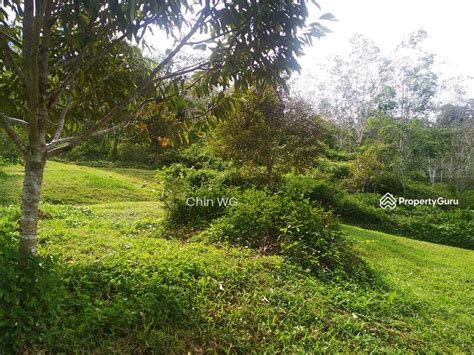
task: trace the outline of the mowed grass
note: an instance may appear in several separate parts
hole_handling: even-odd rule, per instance
[[[426,303],[431,311],[429,319],[429,328],[419,331],[421,337],[426,341],[438,341],[448,344],[456,344],[461,348],[474,350],[472,334],[474,334],[474,251],[419,241],[378,232],[365,230],[354,226],[343,226],[343,229],[351,240],[355,241],[356,249],[372,267],[380,272],[391,284],[396,285],[401,289],[409,290],[417,299]]]
[[[50,161],[46,165],[42,195],[42,201],[59,204],[91,204],[114,201],[148,201],[155,200],[153,193],[153,178],[154,172],[134,169],[117,169],[105,170]],[[4,205],[19,202],[22,188],[23,166],[10,166],[8,167],[0,167],[0,204]]]
[[[276,256],[261,256],[249,250],[174,239],[163,222],[164,211],[153,195],[153,176],[149,171],[96,169],[49,162],[44,195],[48,202],[43,204],[38,250],[41,258],[53,257],[56,266],[48,272],[58,275],[51,302],[60,305],[55,314],[34,319],[36,326],[17,336],[19,351],[84,352],[107,353],[112,352],[135,353],[236,352],[240,353],[309,352],[472,352],[474,252],[402,238],[349,226],[342,227],[359,255],[369,264],[375,276],[367,281],[341,279],[321,280]],[[0,196],[10,203],[4,196],[11,192],[13,177],[21,179],[21,168],[13,167],[0,171]],[[91,194],[101,194],[88,200]]]

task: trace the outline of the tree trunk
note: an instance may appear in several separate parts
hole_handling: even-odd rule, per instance
[[[26,258],[30,255],[36,255],[37,235],[38,212],[44,169],[46,161],[46,153],[39,153],[28,153],[25,159],[25,174],[23,186],[22,203],[20,226],[20,235],[19,252],[20,258]]]
[[[432,175],[431,181],[431,185],[433,186],[435,185],[436,177],[436,167],[433,167],[431,177]]]
[[[267,165],[267,179],[268,185],[271,191],[272,189],[273,191],[273,166],[271,163]]]

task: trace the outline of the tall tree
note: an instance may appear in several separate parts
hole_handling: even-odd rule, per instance
[[[378,98],[379,108],[393,117],[406,121],[414,117],[423,118],[427,118],[433,113],[435,108],[434,101],[437,89],[438,81],[438,75],[433,71],[434,55],[425,51],[422,46],[423,42],[427,37],[427,32],[421,29],[412,33],[397,46],[393,54],[385,58],[383,64],[380,68],[380,74],[382,90]]]
[[[361,143],[364,137],[367,121],[372,111],[377,108],[375,99],[379,95],[380,85],[379,73],[382,58],[379,49],[374,42],[358,33],[349,40],[350,48],[346,55],[336,55],[331,58],[327,66],[327,73],[315,95],[319,96],[320,109],[339,124],[341,129],[339,138],[340,146],[344,145],[351,151],[353,146]]]
[[[139,119],[141,110],[151,101],[162,102],[178,97],[185,91],[192,90],[199,96],[205,96],[216,86],[225,88],[232,84],[238,89],[265,82],[280,83],[281,73],[300,69],[296,58],[313,39],[325,35],[326,29],[318,21],[305,28],[308,13],[305,1],[197,0],[127,0],[119,2],[115,0],[90,1],[72,0],[4,0],[0,12],[0,75],[18,83],[18,89],[12,91],[13,103],[3,102],[0,111],[1,125],[23,156],[25,166],[20,227],[20,256],[27,256],[36,252],[37,236],[37,217],[44,170],[47,159],[71,148],[90,138],[115,131],[131,120]],[[84,78],[90,77],[98,86],[102,84],[94,79],[94,69],[107,57],[112,60],[110,54],[113,49],[130,41],[142,42],[144,34],[153,25],[175,39],[175,46],[142,77],[138,76],[118,100],[104,100],[94,95],[94,85],[84,86]],[[173,59],[187,46],[197,46],[208,49],[207,59],[177,68],[172,65]],[[63,137],[66,120],[73,120],[78,126],[76,135]],[[74,114],[77,105],[90,108],[91,115],[85,119]],[[112,65],[99,75],[101,79],[115,78],[116,67]],[[11,116],[5,107],[17,106],[17,117]],[[26,130],[26,140],[18,132],[18,127]],[[126,64],[123,70],[132,70]]]

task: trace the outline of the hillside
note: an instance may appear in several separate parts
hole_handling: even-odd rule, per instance
[[[149,201],[154,199],[151,193],[154,173],[150,171],[134,169],[101,169],[49,161],[45,170],[44,187],[42,194],[43,202],[71,204],[92,204],[110,201]],[[6,204],[18,202],[21,194],[23,167],[19,166],[0,167],[0,178],[2,182],[0,197],[0,204]]]
[[[45,271],[51,278],[48,296],[55,306],[53,310],[36,310],[35,326],[26,325],[14,334],[22,350],[45,351],[145,352],[266,351],[406,351],[469,352],[473,350],[471,335],[474,331],[472,316],[474,300],[472,283],[474,272],[474,251],[465,250],[413,240],[345,225],[342,228],[358,253],[373,270],[373,281],[335,279],[321,280],[295,266],[287,264],[278,256],[261,256],[247,249],[177,240],[165,232],[162,220],[164,211],[153,195],[153,173],[148,171],[117,169],[101,169],[49,162],[46,170],[43,211],[44,217],[40,223],[39,252],[42,258],[53,257],[55,265]],[[0,168],[0,206],[18,201],[21,183],[21,169],[17,167]],[[11,326],[0,319],[0,332],[5,337],[13,336]]]

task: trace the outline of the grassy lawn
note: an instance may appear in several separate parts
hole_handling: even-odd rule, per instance
[[[46,167],[41,201],[59,204],[91,204],[115,201],[150,201],[155,200],[153,193],[153,172],[147,171],[137,172],[137,169],[113,169],[107,170],[50,161]],[[0,167],[0,178],[2,182],[0,197],[0,204],[14,203],[20,201],[23,171],[23,166],[10,166],[8,167]]]
[[[84,351],[105,352],[238,352],[367,351],[410,352],[472,352],[474,251],[432,244],[348,226],[342,227],[360,255],[377,274],[377,282],[360,282],[340,279],[321,280],[276,256],[261,256],[247,249],[176,240],[164,233],[163,209],[153,195],[153,173],[131,169],[97,169],[50,162],[47,169],[42,209],[46,217],[40,221],[39,254],[43,257],[52,256],[57,265],[49,271],[56,276],[51,301],[59,306],[50,318],[36,320],[40,330],[24,335],[31,345],[26,350],[64,352]],[[0,205],[14,202],[19,194],[21,170],[18,166],[0,169]]]
[[[427,341],[432,341],[436,338],[443,342],[468,346],[472,346],[472,334],[474,334],[474,255],[473,251],[404,238],[374,231],[370,231],[351,226],[342,226],[350,239],[355,241],[356,249],[375,269],[380,271],[388,281],[402,289],[410,291],[417,299],[426,303],[431,311],[429,322],[432,331],[421,331],[420,335]]]

